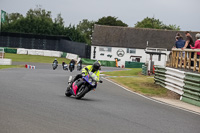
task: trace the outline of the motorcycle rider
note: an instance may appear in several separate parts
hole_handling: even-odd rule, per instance
[[[74,59],[72,59],[69,64],[70,67],[71,62],[73,64],[73,68],[74,70],[75,63],[76,63]]]
[[[66,64],[63,60],[62,65],[64,71],[65,68],[65,64]]]
[[[56,59],[52,62],[58,64],[58,62],[56,58],[54,58]]]
[[[78,65],[79,63],[81,67],[82,65],[82,60],[80,59],[78,63]]]
[[[86,75],[88,74],[87,69],[90,73],[91,72],[95,73],[97,77],[97,81],[99,81],[99,77],[100,73],[99,71],[101,67],[101,63],[98,61],[97,61],[92,64],[94,65],[89,65],[85,67],[82,69],[82,73],[77,75],[76,76],[72,81],[70,84],[73,85],[71,84],[77,80],[77,79],[82,78],[83,75],[87,76]]]
[[[82,60],[80,59],[77,65],[77,67],[79,63],[80,65],[80,70],[82,67]]]

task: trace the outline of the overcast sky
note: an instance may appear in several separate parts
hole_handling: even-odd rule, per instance
[[[77,25],[82,19],[87,19],[90,21],[96,21],[100,18],[106,16],[114,16],[121,20],[125,23],[130,27],[134,27],[137,22],[142,20],[147,17],[153,17],[160,20],[165,24],[169,25],[170,24],[175,24],[180,27],[183,32],[187,30],[192,31],[200,31],[200,0],[0,0],[0,9],[5,11],[8,13],[15,13],[17,12],[22,14],[25,16],[28,10],[32,8],[33,10],[37,5],[41,5],[43,9],[47,10],[52,12],[52,18],[55,18],[60,12],[66,26],[70,25],[68,24]]]

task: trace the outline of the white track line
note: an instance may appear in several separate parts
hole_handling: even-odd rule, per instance
[[[152,98],[147,97],[138,93],[132,91],[114,82],[106,78],[102,77],[104,79],[122,88],[125,90],[140,96],[147,99],[161,104],[170,106],[175,108],[189,112],[195,114],[200,115],[200,113],[193,111],[180,107],[166,103],[156,100]]]

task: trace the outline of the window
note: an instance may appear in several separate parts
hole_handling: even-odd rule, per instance
[[[135,54],[136,53],[136,49],[133,49],[127,48],[127,53]]]
[[[99,47],[99,51],[110,52],[112,51],[112,47]]]

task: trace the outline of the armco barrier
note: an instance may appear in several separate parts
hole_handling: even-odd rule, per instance
[[[183,88],[184,93],[181,98],[182,101],[193,104],[199,106],[200,106],[200,74],[192,73],[185,73],[186,77],[185,75],[185,80],[184,82],[185,84]]]
[[[147,66],[143,65],[142,66],[142,73],[143,75],[147,75]]]
[[[98,60],[100,61],[102,66],[116,67],[116,62],[114,61],[110,61]],[[85,58],[80,59],[82,60],[83,64],[90,65],[92,65],[96,60],[87,59]]]
[[[142,68],[142,66],[146,63],[136,62],[135,62],[125,61],[125,68]]]
[[[180,99],[181,100],[188,103],[198,106],[200,106],[200,74],[192,73],[187,73],[183,71],[181,71],[177,69],[167,67],[155,66],[155,78],[154,76],[155,83],[160,85],[167,89],[172,91],[180,95],[181,96]]]
[[[17,49],[13,48],[3,47],[4,48],[4,52],[7,53],[12,53],[16,54],[17,53]]]
[[[17,49],[17,54],[28,54],[28,49],[20,48]]]
[[[3,58],[5,59],[0,59],[0,65],[11,65],[12,63],[12,59],[7,59]]]
[[[61,57],[63,53],[64,52],[57,51],[45,50],[31,49],[18,48],[16,53],[19,54],[35,55],[45,56],[56,57]]]
[[[69,59],[74,59],[76,62],[78,58],[78,55],[70,53],[67,53],[66,58]]]

